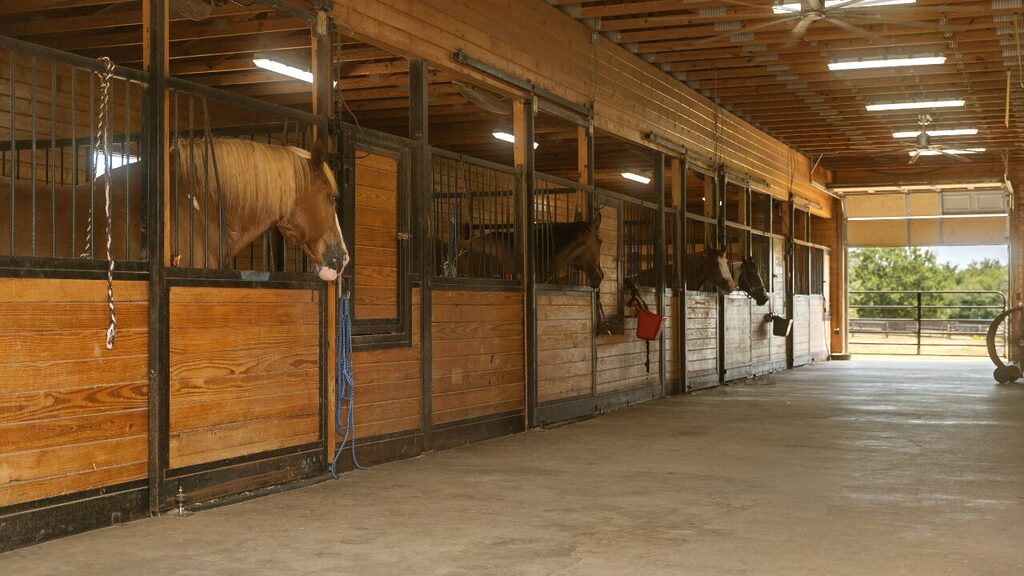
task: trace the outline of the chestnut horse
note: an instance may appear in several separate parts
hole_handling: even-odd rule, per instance
[[[226,266],[242,249],[275,225],[290,242],[303,246],[322,280],[334,281],[350,260],[335,212],[339,191],[322,146],[316,144],[312,151],[236,139],[213,139],[208,143],[203,139],[177,141],[170,151],[170,203],[174,222],[170,234],[184,247],[192,246],[186,265],[217,268]],[[15,181],[15,236],[13,250],[14,256],[31,256],[34,239],[36,256],[76,257],[86,242],[90,200],[93,196],[94,256],[102,259],[105,249],[104,187],[109,176],[111,190],[112,234],[115,259],[141,259],[140,199],[145,188],[140,167],[129,164],[96,179],[94,197],[88,183],[73,190],[37,182],[34,207],[31,181]],[[10,254],[10,179],[0,182],[0,254]],[[72,243],[72,222],[76,239]]]

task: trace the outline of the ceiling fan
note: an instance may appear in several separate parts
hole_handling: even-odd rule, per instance
[[[919,115],[919,123],[920,130],[916,138],[915,146],[904,150],[910,153],[910,159],[908,164],[915,164],[922,155],[942,155],[951,157],[961,162],[969,162],[970,160],[954,152],[961,150],[931,143],[927,128],[933,120],[929,114]]]
[[[228,4],[228,0],[170,0],[170,4],[175,10],[184,17],[194,21],[200,21],[206,18],[211,14],[212,8],[224,6]],[[234,0],[236,4],[247,6],[252,3],[244,0]]]
[[[811,25],[820,21],[875,42],[882,40],[877,34],[853,24],[892,24],[938,30],[946,29],[938,24],[928,23],[910,19],[889,18],[866,12],[887,4],[891,0],[799,0],[799,5],[795,1],[791,4],[780,1],[773,4],[773,15],[778,17],[766,22],[695,41],[696,45],[711,43],[738,33],[751,32],[790,22],[795,22],[783,46],[787,48],[795,46],[804,36]],[[761,10],[766,7],[762,4],[755,4],[741,0],[719,0],[727,4],[753,8]]]

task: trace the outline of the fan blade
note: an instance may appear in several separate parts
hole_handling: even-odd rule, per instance
[[[847,0],[845,1],[828,7],[826,11],[830,11],[838,9],[851,8],[856,8],[858,4],[868,1],[866,0]],[[867,8],[871,6],[866,6],[861,8]]]
[[[799,43],[806,33],[813,20],[804,17],[792,30],[789,35],[782,48],[790,48]]]
[[[692,45],[698,45],[710,43],[738,34],[763,29],[782,23],[800,18],[800,16],[793,16],[778,20],[774,20],[756,25],[747,27],[737,30],[730,31],[725,33],[710,37],[701,39],[693,42]]]
[[[961,162],[971,162],[968,158],[952,153],[942,148],[935,149],[943,155],[951,157]]]
[[[945,31],[964,31],[963,27],[950,26],[927,22],[922,22],[908,19],[904,20],[902,19],[888,18],[864,14],[850,13],[844,13],[842,18],[850,20],[861,20],[873,22],[934,30]]]
[[[916,150],[911,154],[911,158],[908,164],[914,164],[917,162],[921,155],[921,151],[920,150]]]
[[[839,28],[860,36],[873,42],[877,42],[881,41],[881,38],[875,34],[852,25],[840,19],[833,17],[828,17],[821,19],[825,22]]]

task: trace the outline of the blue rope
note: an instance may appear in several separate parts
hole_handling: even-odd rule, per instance
[[[355,389],[351,363],[352,345],[352,336],[350,302],[348,294],[343,294],[339,287],[337,330],[337,347],[336,364],[337,380],[335,425],[337,433],[342,436],[342,440],[337,449],[329,468],[333,478],[337,479],[337,463],[345,449],[347,443],[351,437],[350,449],[352,461],[355,468],[359,469],[363,468],[358,461],[356,451],[354,404],[354,395]],[[342,414],[347,406],[347,415],[343,422]]]

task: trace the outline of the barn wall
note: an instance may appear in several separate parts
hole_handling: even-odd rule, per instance
[[[774,314],[785,318],[792,317],[786,309],[786,289],[785,240],[781,238],[774,238],[773,243],[773,265],[775,277],[774,291],[771,295]],[[787,368],[787,338],[773,336],[771,340],[771,369],[780,370]],[[767,330],[772,330],[770,323]]]
[[[470,1],[341,0],[334,3],[334,19],[345,26],[346,34],[404,55],[423,58],[442,69],[470,76],[483,85],[495,85],[495,80],[454,63],[451,54],[458,49],[495,67],[579,103],[595,102],[595,127],[646,146],[645,133],[652,132],[707,157],[719,156],[734,170],[767,180],[774,194],[785,197],[790,189],[822,206],[818,213],[828,214],[832,206],[824,193],[811,186],[808,159],[714,104],[663,71],[603,38],[594,46],[591,30],[544,2]]]
[[[119,332],[113,351],[104,349],[108,319],[105,281],[87,280],[0,278],[0,407],[0,507],[146,479],[147,475],[147,283],[121,280],[114,284]]]
[[[724,355],[723,360],[725,371],[724,377],[726,381],[749,376],[751,372],[752,360],[751,313],[751,301],[743,292],[724,296]]]
[[[718,366],[718,296],[714,293],[687,291],[687,331],[686,335],[687,357],[687,376],[689,389],[697,389],[717,384],[719,379]]]
[[[793,366],[799,366],[809,363],[811,359],[810,337],[811,339],[811,297],[807,295],[794,295],[793,326]]]
[[[432,422],[435,428],[452,429],[448,435],[435,434],[433,447],[438,448],[478,439],[482,429],[494,430],[481,423],[498,420],[503,421],[509,428],[496,427],[507,432],[522,429],[525,400],[525,342],[523,336],[524,314],[522,293],[518,292],[494,292],[467,290],[434,290],[432,294]],[[456,431],[464,425],[472,429]]]
[[[562,401],[576,397],[591,395],[593,384],[593,315],[592,296],[588,294],[576,295],[546,294],[540,293],[537,298],[538,356],[537,360],[538,402],[543,403]]]
[[[319,294],[312,290],[173,287],[170,292],[170,467],[177,468],[315,442],[319,434]]]
[[[665,298],[665,325],[663,331],[665,339],[665,345],[666,377],[669,382],[678,382],[680,374],[678,358],[678,344],[680,337],[678,333],[681,327],[676,316],[679,311],[679,299],[675,294],[675,290],[667,290]]]

